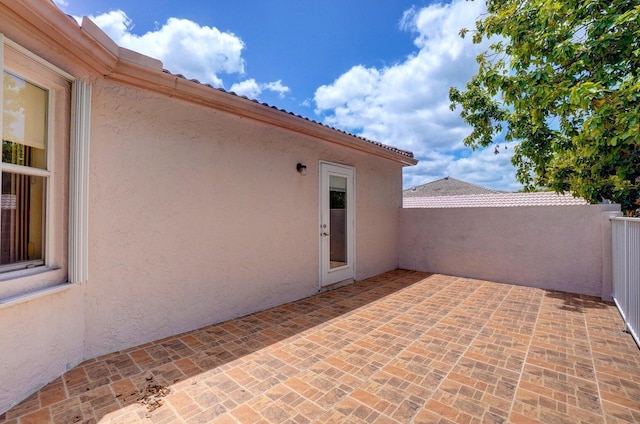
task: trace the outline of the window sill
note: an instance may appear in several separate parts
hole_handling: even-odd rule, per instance
[[[56,267],[51,267],[42,265],[38,266],[13,270],[0,273],[0,282],[22,278],[44,273],[60,269]]]
[[[68,283],[66,268],[41,266],[29,269],[25,269],[2,273],[0,275],[0,304],[15,298],[17,299],[44,291],[48,289]]]
[[[26,293],[5,298],[0,300],[0,309],[12,306],[29,301],[52,294],[61,292],[67,290],[74,285],[70,283],[64,283],[57,285],[48,287],[40,289]]]

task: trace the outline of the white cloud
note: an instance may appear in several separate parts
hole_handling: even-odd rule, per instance
[[[500,143],[499,147],[493,146],[473,151],[468,157],[461,158],[448,164],[447,169],[447,174],[452,176],[457,175],[464,176],[465,180],[479,185],[503,190],[516,191],[523,187],[515,181],[513,168],[511,164],[511,159],[513,155],[515,143]],[[497,154],[493,153],[496,147],[500,153]]]
[[[68,0],[53,0],[54,4],[59,8],[65,8],[69,6],[69,4]]]
[[[316,113],[321,114],[326,124],[357,133],[365,137],[411,150],[421,162],[418,166],[405,169],[405,186],[421,184],[447,175],[477,183],[481,180],[491,184],[493,188],[511,189],[518,188],[508,154],[493,155],[493,148],[479,150],[471,153],[463,144],[463,138],[472,131],[461,119],[458,111],[450,111],[448,93],[450,86],[462,87],[477,70],[476,56],[489,45],[473,45],[469,37],[462,39],[458,35],[461,28],[475,28],[475,22],[487,9],[482,1],[455,0],[449,4],[434,4],[419,10],[413,8],[406,11],[399,22],[401,28],[414,34],[414,44],[418,50],[399,63],[382,68],[355,66],[330,84],[319,87],[315,92]]]
[[[505,144],[500,142],[499,154],[494,154],[495,146],[473,151],[464,151],[465,156],[457,156],[450,152],[438,150],[434,150],[427,152],[416,166],[405,168],[404,177],[404,184],[405,188],[416,186],[438,179],[449,176],[482,186],[501,190],[516,191],[523,187],[514,180],[512,167],[510,163],[513,153],[514,143]]]
[[[275,92],[282,98],[287,93],[290,91],[289,87],[282,85],[282,81],[278,79],[278,81],[263,84],[263,89]]]
[[[234,92],[239,95],[251,98],[258,99],[261,93],[265,91],[270,91],[278,93],[279,97],[284,97],[284,94],[291,90],[287,87],[282,85],[281,80],[267,83],[259,83],[254,80],[256,79],[250,79],[231,85],[230,91]]]
[[[216,27],[202,26],[188,19],[169,18],[166,23],[154,30],[141,35],[133,33],[134,25],[124,11],[116,10],[96,16],[90,16],[90,19],[111,37],[118,45],[161,60],[164,66],[172,72],[182,74],[189,78],[194,78],[221,88],[224,84],[219,74],[243,74],[245,64],[242,55],[244,44],[242,40],[232,33],[219,31]]]
[[[249,79],[247,80],[233,84],[229,90],[236,93],[236,94],[246,96],[252,98],[257,98],[262,91],[258,83],[253,79]]]

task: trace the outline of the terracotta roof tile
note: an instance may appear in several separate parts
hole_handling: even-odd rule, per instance
[[[248,97],[239,95],[234,92],[226,90],[222,88],[217,88],[207,83],[203,83],[196,79],[190,79],[181,74],[173,73],[165,69],[162,71],[167,74],[199,84],[210,88],[216,90],[260,104],[264,106],[269,107],[280,112],[288,114],[297,118],[305,120],[324,127],[364,141],[383,148],[393,152],[414,159],[414,154],[410,151],[401,149],[359,136],[321,123],[277,107]]]
[[[558,194],[554,192],[534,192],[532,193],[497,193],[447,196],[415,197],[404,197],[403,202],[403,208],[456,208],[501,207],[538,206],[557,206],[586,205],[587,203],[583,198],[576,198],[569,194]]]

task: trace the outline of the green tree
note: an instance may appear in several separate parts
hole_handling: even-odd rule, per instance
[[[488,146],[502,133],[507,141],[518,141],[512,160],[518,180],[529,190],[544,187],[560,192],[568,192],[594,203],[607,199],[620,204],[630,215],[640,208],[640,2],[636,0],[487,0],[487,14],[479,19],[471,32],[474,44],[489,40],[491,46],[477,57],[479,69],[462,91],[452,86],[449,94],[452,110],[461,105],[461,116],[473,129],[464,143],[473,148]],[[463,37],[470,31],[463,28],[459,33]]]

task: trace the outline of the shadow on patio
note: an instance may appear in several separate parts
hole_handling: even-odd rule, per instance
[[[640,353],[631,336],[621,332],[622,322],[614,305],[589,297],[475,280],[401,270],[396,270],[340,289],[84,362],[0,417],[0,424],[49,423],[123,423],[142,422],[165,423],[258,423],[357,422],[380,423],[411,422],[640,422]]]

